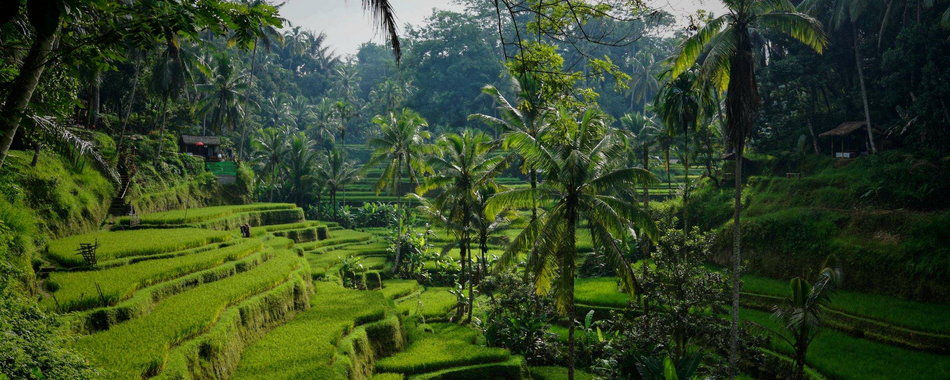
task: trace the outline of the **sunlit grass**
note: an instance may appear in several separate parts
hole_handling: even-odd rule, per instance
[[[50,258],[64,266],[81,266],[85,264],[83,257],[76,253],[81,243],[99,244],[97,251],[97,259],[101,262],[113,259],[135,256],[152,255],[192,248],[211,243],[226,241],[231,237],[230,232],[216,231],[192,228],[178,228],[174,229],[148,229],[117,231],[98,231],[59,239],[49,242],[47,249]]]

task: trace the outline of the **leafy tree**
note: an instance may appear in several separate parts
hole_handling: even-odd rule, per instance
[[[741,176],[744,147],[758,113],[760,102],[755,75],[755,58],[752,48],[752,34],[758,30],[768,30],[788,35],[821,53],[826,43],[826,38],[820,24],[816,19],[801,13],[787,0],[730,0],[726,4],[730,12],[713,19],[682,43],[672,61],[671,75],[675,77],[692,67],[705,50],[709,52],[701,59],[697,83],[711,83],[719,91],[727,90],[726,103],[726,133],[728,141],[736,154],[734,222],[734,251],[732,259],[733,283],[732,339],[730,361],[734,378],[737,358],[739,295],[740,290],[741,230],[740,216],[741,206]]]
[[[514,267],[520,252],[528,251],[528,256],[525,270],[533,280],[539,294],[552,293],[557,307],[571,322],[575,321],[574,290],[577,254],[576,231],[582,218],[587,218],[595,247],[603,250],[620,277],[624,288],[633,295],[639,287],[638,281],[617,240],[626,235],[630,229],[637,228],[651,238],[656,236],[656,228],[650,216],[634,204],[612,195],[656,179],[648,172],[637,168],[611,169],[624,148],[617,133],[608,132],[593,110],[587,110],[579,121],[562,120],[565,128],[560,140],[546,146],[539,140],[523,135],[512,139],[511,145],[547,174],[547,180],[537,189],[514,189],[497,194],[489,201],[487,213],[492,214],[504,208],[527,208],[533,206],[535,197],[548,208],[535,219],[511,242],[498,263],[498,269]],[[569,378],[573,378],[575,361],[575,343],[574,324],[570,322],[568,335],[569,355]]]
[[[378,115],[372,121],[379,129],[379,134],[367,141],[367,146],[373,151],[369,160],[363,168],[373,168],[385,163],[383,171],[376,185],[375,191],[377,195],[384,189],[389,188],[391,194],[399,196],[397,215],[399,215],[398,225],[401,232],[403,220],[403,196],[399,195],[404,173],[413,184],[419,184],[418,176],[422,173],[423,148],[426,141],[430,136],[426,130],[427,124],[423,118],[410,109],[403,109],[398,116],[391,111],[387,116]],[[400,248],[402,245],[397,236],[397,242],[393,270],[397,272],[401,256]]]

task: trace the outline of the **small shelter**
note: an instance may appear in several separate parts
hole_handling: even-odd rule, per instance
[[[735,164],[731,161],[735,161],[737,156],[735,152],[730,152],[725,154],[721,155],[720,160],[722,160],[723,164],[719,174],[723,181],[727,181],[734,180],[735,168]],[[745,175],[750,173],[752,161],[745,156],[742,156],[742,170]]]
[[[828,138],[832,156],[838,158],[852,158],[863,155],[869,154],[870,144],[868,137],[867,124],[865,121],[847,121],[833,129],[820,134],[819,138]],[[874,126],[872,130],[875,136],[875,144],[878,150],[883,150],[889,146],[889,142],[883,137],[878,127]]]
[[[221,144],[219,136],[204,136],[182,135],[179,143],[180,147],[180,152],[183,153],[203,157],[205,161],[215,162],[223,160],[223,153],[221,150]]]

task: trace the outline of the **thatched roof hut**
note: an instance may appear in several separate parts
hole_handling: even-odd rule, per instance
[[[827,138],[830,140],[831,152],[834,157],[843,158],[852,158],[861,155],[867,155],[870,144],[868,137],[867,121],[848,121],[841,124],[837,127],[828,131],[819,134],[819,138]],[[875,136],[875,144],[879,150],[883,150],[887,145],[879,127],[873,126],[872,131]]]

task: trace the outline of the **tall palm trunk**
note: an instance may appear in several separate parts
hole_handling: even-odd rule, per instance
[[[873,134],[873,126],[870,114],[868,97],[865,82],[862,65],[862,60],[860,50],[860,46],[857,25],[853,21],[851,22],[854,46],[854,50],[857,70],[862,97],[868,135],[869,149],[872,154],[877,153],[877,149]]]
[[[751,132],[754,121],[760,108],[761,99],[758,94],[755,73],[755,57],[753,52],[750,32],[746,24],[739,24],[736,31],[738,35],[737,50],[730,63],[730,75],[726,102],[729,140],[735,151],[736,157],[734,204],[734,226],[732,267],[733,273],[731,336],[729,357],[731,378],[735,378],[737,373],[738,351],[739,303],[741,284],[741,219],[742,167],[745,141]]]
[[[33,93],[45,69],[47,59],[56,41],[56,34],[59,30],[58,26],[55,31],[46,36],[38,34],[22,64],[20,71],[9,90],[6,100],[0,112],[0,167],[2,167],[25,110],[29,104]]]
[[[689,129],[688,127],[684,129],[684,182],[683,205],[684,236],[688,239],[689,235],[688,209],[689,193],[690,182],[689,177],[689,172],[690,166],[689,159],[689,135],[688,133]]]
[[[124,117],[118,141],[116,145],[116,154],[121,152],[123,144],[127,126],[129,121],[132,109],[134,103],[135,95],[139,79],[140,71],[139,63],[137,62],[135,66],[135,74],[133,78],[133,86],[130,95],[129,102],[126,113],[125,117]]]
[[[394,273],[398,273],[401,256],[402,230],[404,217],[402,213],[403,211],[403,197],[399,197],[397,204],[397,211],[396,213],[398,221],[397,226],[397,231],[396,250],[394,263],[392,271]],[[397,171],[396,177],[394,181],[393,188],[394,195],[399,192],[399,185],[401,182],[401,176]],[[397,167],[401,166],[401,163],[397,163]]]
[[[472,318],[474,295],[473,287],[474,285],[473,268],[472,258],[473,256],[471,248],[471,237],[470,232],[468,232],[470,221],[469,215],[470,209],[469,203],[466,200],[463,209],[463,227],[465,230],[466,237],[464,242],[468,256],[466,260],[468,265],[468,284],[469,290],[468,299],[467,322],[471,322]]]
[[[164,143],[163,138],[166,126],[166,109],[168,97],[167,95],[163,95],[161,111],[162,114],[160,132],[160,138],[158,144],[157,152],[154,164],[154,166],[157,170],[161,157],[162,150]]]
[[[248,78],[247,85],[244,96],[244,108],[247,109],[247,105],[249,101],[249,95],[253,83],[254,73],[256,70],[256,59],[257,55],[256,53],[258,45],[258,39],[255,38],[254,45],[252,51],[252,64],[251,71]],[[243,154],[245,143],[246,129],[247,125],[246,120],[247,111],[241,121],[241,139],[238,156],[239,159],[243,159]]]
[[[533,222],[537,217],[537,205],[536,196],[535,192],[537,187],[537,170],[530,166],[529,173],[530,184],[532,191],[532,216],[531,221]]]
[[[649,172],[649,151],[647,143],[642,143],[643,167],[645,171]],[[641,244],[642,254],[645,260],[649,258],[649,246],[650,240],[645,236],[641,236]],[[643,189],[644,201],[644,210],[649,212],[650,197],[649,190],[649,185],[644,181]],[[648,263],[644,264],[645,271],[648,270]]]
[[[576,195],[567,201],[568,231],[568,251],[561,264],[562,281],[568,281],[568,289],[567,312],[569,321],[568,344],[568,380],[574,380],[575,376],[576,355],[575,348],[575,317],[574,291],[575,281],[574,276],[575,272],[576,244],[576,231],[578,219],[577,211],[575,207],[577,201]]]

